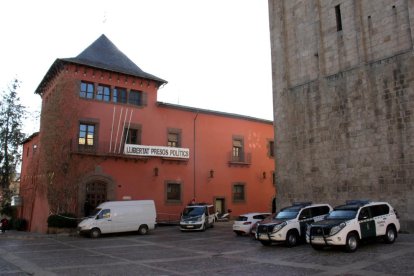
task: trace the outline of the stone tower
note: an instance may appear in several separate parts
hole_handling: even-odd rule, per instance
[[[388,200],[400,214],[403,230],[414,231],[414,40],[414,0],[269,0],[270,29],[271,37],[276,157],[276,182],[278,193],[277,208],[295,201],[327,202],[333,205],[341,204],[348,199]]]

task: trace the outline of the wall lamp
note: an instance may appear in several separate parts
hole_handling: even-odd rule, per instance
[[[158,176],[159,172],[158,166],[157,168],[156,166],[153,170],[154,172],[154,176]]]
[[[214,178],[214,171],[212,168],[209,172],[210,178]]]

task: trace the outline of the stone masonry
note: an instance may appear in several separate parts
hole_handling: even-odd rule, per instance
[[[367,199],[390,202],[399,212],[403,230],[414,231],[414,3],[410,0],[269,0],[270,30],[271,35],[276,156],[276,180],[278,209],[295,201],[327,202],[333,205],[338,205],[349,199]]]

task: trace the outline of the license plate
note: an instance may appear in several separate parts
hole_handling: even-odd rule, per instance
[[[269,237],[267,235],[263,234],[259,234],[259,236],[258,236],[260,240],[269,240]]]
[[[324,243],[322,242],[324,242],[323,238],[319,237],[312,237],[312,242]]]
[[[194,226],[193,225],[190,225],[186,226],[186,228],[194,228]]]

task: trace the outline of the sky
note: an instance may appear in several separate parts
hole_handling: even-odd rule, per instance
[[[24,130],[28,135],[38,130],[39,122],[34,117],[41,109],[41,98],[33,93],[56,58],[68,58],[77,56],[103,33],[126,55],[144,71],[168,81],[158,92],[158,101],[273,120],[270,42],[267,0],[95,0],[66,0],[62,1],[50,0],[15,0],[0,2],[0,88],[3,92],[15,77],[22,82],[18,91],[22,103],[30,113],[29,119],[25,120]]]

